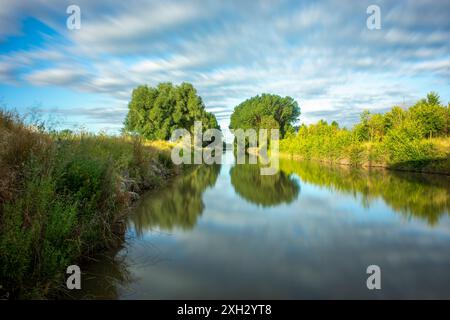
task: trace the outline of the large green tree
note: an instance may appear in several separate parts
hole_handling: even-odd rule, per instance
[[[176,86],[171,83],[160,83],[157,87],[153,88],[146,85],[139,86],[133,90],[131,100],[128,105],[129,111],[125,120],[125,131],[138,134],[148,139],[153,140],[161,139],[166,140],[170,138],[172,133],[175,129],[183,128],[193,132],[194,121],[201,121],[203,125],[204,130],[211,128],[220,128],[214,115],[205,110],[205,106],[201,98],[192,84],[186,83]]]
[[[252,128],[256,130],[266,128],[264,129],[279,128],[280,130],[280,136],[283,137],[288,131],[292,130],[292,126],[298,118],[300,114],[300,109],[297,102],[292,98],[288,96],[284,97],[272,94],[262,94],[249,99],[236,106],[232,115],[231,116],[230,129],[248,129]]]

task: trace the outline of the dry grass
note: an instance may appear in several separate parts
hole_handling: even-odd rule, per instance
[[[26,126],[20,118],[13,113],[0,110],[0,175],[2,178],[0,181],[0,203],[5,202],[11,199],[15,193],[19,192],[23,181],[23,169],[26,162],[32,157],[40,157],[42,161],[46,161],[45,156],[48,155],[49,150],[52,146],[51,139],[30,126]]]
[[[444,137],[442,138],[434,138],[430,139],[430,141],[439,153],[442,154],[449,156],[450,156],[450,137]]]
[[[167,141],[159,140],[154,141],[146,140],[142,143],[146,146],[148,146],[156,149],[162,151],[169,151],[173,148],[175,144],[171,142]]]
[[[67,265],[77,263],[85,257],[116,243],[119,235],[114,231],[123,218],[132,193],[157,186],[174,170],[169,154],[170,144],[163,142],[144,143],[136,138],[66,132],[45,132],[42,126],[29,126],[15,114],[0,110],[0,293],[0,297],[38,298],[44,297],[55,283],[60,283]]]

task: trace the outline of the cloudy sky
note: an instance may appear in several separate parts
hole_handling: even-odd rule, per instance
[[[408,105],[432,90],[439,92],[444,103],[450,101],[450,0],[380,1],[303,1],[273,0],[258,1],[208,0],[172,1],[12,0],[2,0],[0,7],[0,104],[23,113],[33,107],[57,119],[61,126],[70,128],[82,126],[92,131],[105,130],[116,132],[122,125],[132,89],[140,84],[154,85],[163,81],[170,81],[177,84],[186,81],[194,84],[209,110],[215,113],[222,127],[227,127],[233,107],[249,97],[265,92],[291,96],[298,101],[302,111],[301,122],[311,123],[320,119],[335,120],[348,126],[356,121],[362,109],[384,111],[394,105]],[[73,3],[81,8],[81,30],[68,30],[66,8]],[[377,4],[381,10],[381,30],[369,30],[366,25],[368,5]]]

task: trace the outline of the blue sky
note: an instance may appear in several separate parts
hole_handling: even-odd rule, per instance
[[[140,84],[154,85],[165,80],[176,84],[186,81],[194,84],[209,110],[215,113],[222,127],[227,127],[232,109],[246,98],[265,92],[291,96],[298,101],[302,111],[301,122],[312,123],[322,118],[351,126],[364,108],[380,113],[395,105],[408,105],[432,90],[437,91],[445,103],[450,102],[450,0],[426,1],[344,1],[340,0],[318,1],[221,1],[217,0],[201,1],[126,1],[2,0],[0,7],[0,103],[23,113],[33,107],[57,120],[59,126],[70,128],[83,127],[93,131],[104,130],[114,133],[121,128],[132,89]],[[381,10],[381,30],[369,30],[366,26],[367,6],[377,4]],[[71,4],[77,4],[81,10],[81,30],[68,30],[66,7]]]

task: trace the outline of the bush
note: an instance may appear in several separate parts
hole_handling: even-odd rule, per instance
[[[27,125],[17,116],[0,111],[0,170],[6,177],[0,185],[0,284],[0,297],[21,298],[38,298],[46,296],[64,276],[67,265],[79,262],[96,251],[115,244],[117,236],[114,232],[114,225],[122,219],[129,201],[128,190],[122,188],[121,181],[125,178],[136,184],[144,186],[144,182],[152,178],[161,178],[162,171],[169,171],[167,159],[155,148],[145,147],[141,140],[132,140],[128,137],[112,137],[82,133],[78,134],[69,131],[46,133],[42,129],[38,131]],[[152,171],[157,166],[158,174]]]
[[[403,162],[409,162],[413,161],[418,163],[419,165],[436,157],[432,144],[428,141],[421,139],[421,134],[420,125],[417,123],[409,123],[409,124],[389,131],[385,138],[384,143],[388,152],[390,163],[395,164]],[[417,127],[417,130],[413,129]]]
[[[430,137],[439,136],[448,139],[449,108],[441,105],[437,94],[431,92],[426,98],[421,100],[408,110],[404,110],[399,107],[394,107],[385,114],[371,114],[368,110],[362,113],[360,122],[355,125],[352,130],[341,129],[337,123],[330,125],[323,120],[309,126],[301,125],[297,134],[291,134],[280,142],[280,151],[294,155],[298,155],[302,158],[339,163],[378,165],[409,169],[427,168],[434,172],[440,172],[449,173],[449,149],[440,147],[441,143],[437,139],[431,140]],[[432,161],[436,165],[430,165]]]

